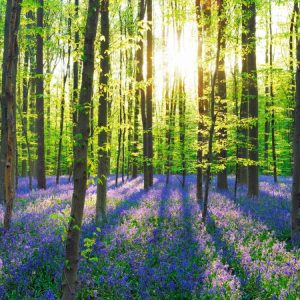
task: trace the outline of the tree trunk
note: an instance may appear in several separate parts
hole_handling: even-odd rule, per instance
[[[137,92],[135,96],[134,112],[133,131],[133,137],[132,152],[133,156],[132,161],[132,179],[136,179],[138,175],[138,157],[139,153],[138,148],[139,140],[139,108],[140,104],[138,92]]]
[[[249,95],[248,93],[249,109],[249,117],[251,121],[251,124],[249,128],[249,158],[251,162],[250,166],[248,168],[248,197],[254,197],[258,196],[259,190],[259,182],[258,151],[258,95],[257,80],[256,57],[256,9],[255,0],[249,4],[250,5],[246,11],[248,15],[250,11],[250,14],[247,27],[249,32],[248,41],[251,44],[247,46],[250,48],[247,53],[248,68],[247,73],[249,74],[248,83],[248,87]]]
[[[220,46],[220,56],[219,67],[217,76],[218,84],[218,95],[220,98],[219,110],[220,114],[219,120],[221,128],[218,133],[219,135],[219,142],[221,145],[221,150],[219,156],[218,155],[219,164],[221,164],[222,170],[218,172],[217,179],[217,185],[218,189],[226,190],[228,189],[227,174],[227,152],[226,148],[227,138],[226,117],[227,113],[227,95],[226,84],[225,61],[225,52],[226,46],[225,33],[226,21],[225,16],[221,16],[220,24],[220,33],[221,37]]]
[[[37,10],[37,27],[41,30],[37,33],[36,44],[37,42],[36,57],[36,96],[37,126],[37,144],[38,148],[37,153],[37,187],[40,189],[46,189],[45,164],[45,153],[44,130],[44,87],[43,54],[43,33],[41,32],[43,29],[44,7],[44,0],[39,0],[39,6]]]
[[[15,194],[15,179],[16,153],[16,117],[15,113],[16,105],[15,88],[17,71],[18,51],[18,33],[20,21],[21,5],[21,1],[15,0],[7,1],[6,28],[5,39],[7,43],[7,51],[3,55],[4,63],[3,76],[5,77],[2,82],[5,84],[2,96],[2,103],[5,103],[6,112],[4,112],[6,117],[3,122],[7,131],[3,137],[2,135],[2,145],[5,145],[5,155],[4,184],[6,207],[4,217],[4,231],[6,232],[10,227],[13,209]],[[7,140],[3,141],[4,137]]]
[[[73,155],[74,157],[75,150],[76,128],[76,126],[78,118],[78,113],[76,109],[76,106],[78,102],[78,98],[79,76],[79,63],[77,59],[75,59],[73,63],[73,88],[72,95],[71,110],[70,108],[72,115],[72,125],[73,147]],[[74,35],[75,49],[74,48],[75,53],[78,53],[79,47],[79,32],[80,31],[76,30]],[[75,3],[75,20],[78,20],[79,14],[79,0],[75,0],[74,5]],[[71,166],[70,168],[69,183],[71,180],[73,166]]]
[[[270,49],[269,47],[270,55],[270,97],[272,110],[271,113],[271,130],[272,150],[273,174],[274,182],[277,183],[277,164],[276,151],[275,130],[275,116],[274,103],[274,99],[273,76],[273,50],[272,21],[272,17],[271,13],[272,13],[271,1],[270,0],[269,7],[269,23],[270,43]]]
[[[1,131],[0,166],[0,203],[6,203],[5,180],[5,166],[7,146],[7,134],[8,129],[6,119],[7,121],[7,101],[4,100],[6,91],[5,90],[5,86],[6,88],[5,82],[7,78],[6,73],[8,60],[9,42],[10,37],[9,34],[10,27],[9,29],[11,15],[12,11],[12,2],[7,0],[6,9],[5,21],[4,36],[4,48],[3,52],[2,71],[2,79],[1,102],[1,118],[2,122]]]
[[[239,174],[238,178],[240,184],[248,184],[248,169],[245,162],[248,158],[248,125],[247,127],[248,111],[249,107],[248,106],[249,101],[248,96],[249,92],[248,79],[248,67],[249,53],[248,55],[250,44],[250,36],[248,18],[248,5],[243,3],[242,6],[242,69],[242,92],[240,110],[240,125],[238,138],[240,142],[238,159],[239,163]]]
[[[205,129],[204,118],[205,112],[204,85],[204,77],[203,60],[202,55],[203,57],[203,37],[204,29],[202,23],[200,0],[196,0],[196,9],[198,29],[198,90],[197,94],[198,98],[198,122],[197,145],[197,195],[196,195],[198,203],[203,202],[203,143],[203,138],[204,140],[203,132]]]
[[[28,90],[29,85],[28,74],[29,56],[28,45],[26,45],[25,53],[24,58],[24,64],[23,85],[23,94],[22,113],[23,117],[24,115],[22,130],[27,136],[27,122],[28,102]],[[21,173],[24,178],[27,174],[27,161],[25,157],[25,154],[27,150],[26,141],[22,143],[22,164]]]
[[[99,129],[98,140],[98,170],[97,189],[96,212],[96,224],[103,224],[107,222],[106,209],[107,175],[108,177],[109,171],[108,142],[109,144],[108,135],[108,118],[109,114],[108,93],[108,78],[110,70],[109,47],[109,0],[103,0],[101,3],[101,36],[105,37],[101,41],[101,69],[102,71],[100,75],[100,92],[98,116],[98,125]]]
[[[265,173],[268,174],[269,166],[268,162],[269,154],[268,155],[269,149],[269,137],[270,127],[269,114],[269,110],[270,102],[269,104],[270,90],[269,82],[270,76],[269,72],[270,74],[269,68],[266,72],[265,95],[266,100],[265,109],[265,116],[264,137],[264,157]],[[270,36],[269,28],[270,30],[269,22],[269,18],[268,16],[266,23],[266,43],[265,62],[268,69],[270,61],[269,59],[270,49],[270,39],[269,34]]]
[[[94,62],[95,53],[94,48],[94,43],[96,35],[99,11],[99,0],[89,0],[86,28],[85,28],[84,51],[84,56],[81,87],[80,94],[78,116],[78,122],[76,126],[76,140],[74,146],[74,189],[72,198],[71,215],[71,219],[67,234],[65,263],[63,272],[62,293],[62,300],[71,300],[75,299],[75,294],[79,256],[79,245],[81,229],[87,184],[87,160],[89,129],[89,107],[91,103],[93,88]]]
[[[122,183],[124,183],[125,179],[124,180],[125,172],[125,149],[126,131],[126,121],[125,104],[125,100],[124,98],[122,104],[123,108],[123,123],[124,125],[122,133],[122,141],[123,139],[122,148],[122,169],[121,173],[122,179]],[[125,98],[125,96],[123,97]]]
[[[182,171],[181,169],[182,177],[182,187],[185,187],[186,175],[186,169],[185,148],[185,130],[186,132],[185,126],[185,122],[186,102],[186,97],[184,85],[185,84],[183,79],[180,79],[179,90],[179,129],[180,133],[179,135],[180,145],[181,165]]]
[[[144,177],[144,188],[146,191],[149,187],[149,182],[148,161],[148,133],[147,135],[148,127],[146,107],[146,97],[144,88],[139,88],[141,105],[141,113],[143,129],[143,155]],[[142,37],[139,43],[139,47],[136,54],[137,58],[137,66],[136,77],[138,83],[141,84],[144,80],[143,76],[144,54],[144,47]],[[143,21],[145,12],[145,4],[143,0],[140,0],[139,5],[139,15],[138,17],[139,21]]]
[[[295,46],[295,36],[297,36],[298,25],[299,17],[299,7],[298,0],[294,0],[294,4],[293,11],[291,19],[290,27],[289,46],[289,69],[291,78],[290,80],[290,84],[289,95],[290,103],[289,108],[293,108],[291,109],[287,110],[287,113],[288,117],[292,119],[293,124],[290,128],[288,135],[289,140],[292,145],[293,141],[294,133],[295,123],[294,125],[295,118],[293,109],[294,109],[295,103],[295,76],[294,59],[295,53],[294,49],[298,46]],[[293,147],[291,147],[291,163],[292,165],[293,155]]]
[[[211,87],[211,102],[210,113],[211,123],[209,131],[208,152],[208,163],[206,171],[206,181],[204,195],[204,202],[202,214],[202,221],[204,222],[206,221],[208,206],[208,201],[209,191],[211,179],[211,165],[213,161],[213,142],[215,126],[216,122],[215,105],[215,89],[217,77],[219,69],[220,59],[221,44],[222,24],[221,17],[222,19],[223,5],[223,0],[219,0],[218,17],[218,31],[217,48],[215,68],[215,71],[213,75]]]
[[[22,127],[22,132],[24,136],[25,140],[25,144],[28,158],[28,163],[30,167],[32,163],[31,153],[31,149],[28,136],[28,133],[26,129],[26,116],[23,115],[20,109],[19,111]],[[31,169],[29,166],[28,171],[29,185],[29,189],[31,192],[32,188],[32,176]]]
[[[152,12],[152,0],[147,0],[147,21],[149,27],[147,33],[147,77],[148,85],[147,83],[146,102],[146,107],[147,129],[147,157],[148,169],[147,167],[148,175],[148,185],[150,188],[153,184],[153,131],[152,133],[153,127],[153,103],[152,105],[153,97],[153,35]]]
[[[300,40],[298,40],[297,51],[297,61],[296,84],[296,96],[295,119],[294,140],[293,155],[294,159],[293,174],[292,197],[292,212],[291,216],[292,226],[292,238],[293,242],[298,243],[300,242],[300,151],[299,153],[300,145]]]
[[[69,72],[70,64],[71,50],[71,46],[69,42],[68,48],[68,52],[66,69],[64,74],[63,77],[62,98],[61,104],[60,119],[59,143],[58,147],[57,162],[56,185],[57,184],[59,184],[59,178],[61,174],[61,159],[62,147],[63,133],[64,125],[65,119],[64,121],[65,103],[65,93],[67,80]],[[71,32],[71,20],[72,19],[68,18],[68,27],[69,35]]]
[[[133,151],[134,155],[133,164],[132,179],[137,178],[138,172],[138,156],[139,152],[138,149],[139,125],[138,121],[139,109],[139,105],[141,105],[141,111],[143,127],[143,149],[145,149],[145,139],[144,135],[145,125],[145,113],[144,109],[145,103],[145,93],[144,89],[139,86],[136,90],[135,101],[134,124],[134,136]],[[138,85],[140,85],[143,81],[143,67],[144,61],[143,57],[144,49],[144,45],[142,36],[141,35],[138,43],[138,47],[136,51],[136,59],[137,63],[136,68],[136,81]],[[145,5],[144,0],[139,0],[138,7],[138,13],[137,22],[141,22],[144,20],[145,10]],[[145,154],[143,151],[144,161],[144,176],[146,176]],[[144,183],[147,182],[144,178]]]

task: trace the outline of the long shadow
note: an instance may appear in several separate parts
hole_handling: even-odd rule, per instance
[[[280,197],[278,191],[280,188],[280,186],[274,184],[272,185],[268,182],[270,178],[266,176],[262,176],[263,181],[261,181],[261,184],[267,184],[270,190],[261,189],[259,198],[255,199],[247,197],[247,192],[245,187],[240,187],[238,192],[238,196],[236,202],[243,213],[248,216],[249,215],[254,219],[264,224],[274,231],[277,238],[281,240],[289,241],[290,235],[290,218],[291,204],[289,200],[283,193]],[[225,192],[216,190],[216,192],[221,194],[226,197],[232,201],[234,201],[233,193],[231,192],[234,183],[231,177],[229,181],[230,187],[230,192]],[[271,191],[271,186],[276,192],[276,193]],[[283,178],[282,181],[286,181],[288,184],[288,180]]]
[[[159,201],[158,213],[157,217],[158,221],[153,231],[147,247],[147,253],[146,258],[143,264],[144,275],[139,282],[139,290],[143,292],[140,296],[144,299],[154,299],[158,294],[160,299],[191,299],[201,285],[201,273],[204,271],[197,265],[198,249],[198,245],[194,238],[195,233],[193,231],[191,205],[189,201],[187,189],[182,189],[174,177],[170,177],[170,182],[168,186],[164,186],[161,191],[161,197]]]
[[[242,263],[237,254],[233,246],[222,239],[223,233],[222,229],[217,226],[214,220],[209,213],[207,217],[207,222],[206,227],[207,231],[211,236],[215,246],[216,250],[222,259],[222,263],[228,265],[231,270],[233,275],[235,275],[240,279],[241,285],[242,299],[254,299],[257,292],[258,297],[261,292],[261,288],[259,285],[259,280],[256,281],[255,289],[253,289],[253,285],[250,281],[251,275],[242,267]]]
[[[6,284],[0,292],[5,296],[5,289],[14,287],[13,282],[18,282],[18,286],[14,286],[19,292],[29,295],[34,294],[34,289],[27,289],[32,274],[40,268],[46,268],[49,276],[49,281],[59,282],[61,274],[61,270],[63,265],[63,244],[61,241],[61,232],[57,232],[57,224],[53,221],[53,225],[49,224],[50,231],[45,235],[44,228],[46,220],[50,214],[59,212],[65,208],[69,201],[63,201],[60,203],[46,208],[41,212],[22,213],[15,218],[11,229],[9,233],[2,237],[6,239],[7,243],[1,243],[0,251],[2,254],[10,251],[4,246],[10,244],[9,241],[13,244],[16,240],[16,236],[20,233],[27,236],[27,240],[28,245],[23,243],[23,252],[24,256],[21,266],[17,265],[9,266],[10,261],[15,261],[13,257],[4,262],[10,274],[9,279]],[[130,193],[126,192],[128,197],[125,197],[119,205],[112,209],[108,210],[109,224],[103,230],[102,235],[105,235],[109,230],[113,230],[113,220],[117,221],[118,216],[133,207],[138,205],[143,196],[147,194],[141,189]],[[83,239],[93,234],[96,230],[96,226],[93,221],[88,223],[84,223],[82,229],[81,248],[83,243]],[[32,252],[33,247],[35,255],[26,255],[28,248]],[[142,178],[138,178],[134,183],[138,185]],[[55,261],[55,264],[48,262],[49,259]],[[34,235],[34,239],[31,238],[31,231]],[[54,265],[56,266],[55,270],[50,268]],[[8,254],[3,257],[10,257]],[[29,219],[33,222],[28,222]],[[31,227],[34,223],[34,228]]]

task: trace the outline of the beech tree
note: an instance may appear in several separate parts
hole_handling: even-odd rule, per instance
[[[297,49],[297,60],[296,83],[296,94],[295,101],[296,99],[295,116],[294,142],[293,157],[293,161],[294,165],[293,172],[292,198],[292,212],[291,216],[292,216],[291,220],[292,224],[292,240],[296,243],[300,242],[300,166],[300,151],[299,153],[300,145],[300,40],[298,40]]]
[[[46,188],[45,159],[44,122],[44,57],[43,53],[44,47],[43,31],[44,15],[44,0],[39,0],[39,6],[37,10],[37,26],[38,30],[36,38],[36,95],[36,107],[37,119],[36,123],[37,133],[37,143],[38,147],[37,152],[37,173],[38,188],[42,189]]]
[[[3,64],[2,85],[3,83],[1,100],[2,106],[2,122],[5,128],[2,131],[2,147],[6,147],[2,150],[5,155],[4,172],[4,190],[6,205],[4,220],[4,231],[7,231],[10,227],[11,220],[15,195],[15,183],[16,151],[16,97],[15,93],[18,57],[18,33],[20,21],[21,5],[21,1],[16,0],[14,1],[7,1],[6,9],[5,32],[5,42],[7,45],[3,55]]]
[[[94,43],[96,35],[99,12],[99,0],[89,0],[86,25],[85,30],[83,57],[84,57],[82,75],[82,80],[80,92],[78,114],[78,121],[76,125],[76,131],[74,149],[74,189],[73,193],[69,228],[67,233],[65,262],[63,272],[62,295],[61,299],[66,300],[75,299],[75,292],[77,280],[77,275],[79,255],[79,243],[85,198],[87,183],[87,157],[89,133],[89,112],[93,91],[94,65],[94,60],[95,54],[94,47]]]
[[[259,159],[258,154],[258,97],[257,78],[256,55],[256,6],[255,1],[251,1],[249,6],[243,6],[244,11],[250,13],[250,15],[247,21],[247,27],[248,37],[247,35],[248,50],[246,54],[247,68],[247,77],[246,81],[248,94],[246,95],[248,100],[249,106],[249,117],[251,121],[249,128],[249,154],[250,164],[248,168],[248,195],[252,197],[258,196],[259,190],[259,186],[258,179],[259,175],[258,160]]]
[[[101,36],[103,37],[101,41],[101,63],[100,86],[99,111],[98,116],[98,125],[99,129],[98,142],[98,167],[97,190],[96,213],[96,222],[101,224],[106,222],[106,207],[107,177],[109,173],[108,140],[108,97],[109,93],[108,88],[109,73],[110,69],[109,50],[109,0],[105,0],[101,2]]]

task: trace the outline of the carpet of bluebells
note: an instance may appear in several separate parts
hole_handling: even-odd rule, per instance
[[[289,244],[291,179],[280,177],[280,183],[274,185],[270,177],[260,177],[261,196],[257,199],[247,199],[244,187],[239,188],[237,202],[233,200],[232,192],[223,193],[212,188],[210,195],[209,215],[206,226],[201,221],[201,209],[195,199],[196,189],[195,176],[188,176],[186,188],[182,188],[177,176],[172,177],[170,184],[166,186],[164,176],[155,176],[153,188],[146,193],[143,189],[143,177],[114,186],[114,178],[109,178],[108,203],[108,224],[101,229],[94,224],[96,186],[90,183],[87,193],[82,232],[78,290],[78,299],[298,299],[300,295],[300,252]],[[62,177],[60,186],[55,186],[55,178],[48,178],[48,189],[29,192],[27,186],[27,180],[20,178],[12,228],[5,236],[1,231],[0,256],[0,299],[58,299],[64,258],[64,246],[72,193],[72,184]],[[0,208],[0,221],[3,222],[3,208]],[[233,189],[233,179],[230,179],[230,188]]]

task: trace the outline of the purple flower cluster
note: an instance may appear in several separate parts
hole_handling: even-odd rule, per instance
[[[263,177],[261,184],[261,197],[256,200],[245,198],[243,188],[240,189],[238,203],[234,203],[230,193],[222,193],[213,189],[210,195],[209,216],[207,225],[201,222],[201,209],[195,199],[196,185],[194,176],[188,176],[186,188],[182,188],[177,177],[173,176],[167,187],[163,176],[155,176],[154,187],[147,192],[143,191],[143,177],[127,181],[122,185],[115,187],[113,178],[108,179],[108,224],[99,229],[94,222],[96,186],[92,184],[88,187],[87,193],[81,244],[82,254],[80,261],[78,293],[78,299],[272,299],[295,299],[300,296],[299,285],[300,255],[298,250],[294,249],[288,251],[285,242],[279,240],[289,227],[290,202],[289,197],[291,183],[289,179],[282,179],[280,184],[274,186],[268,177]],[[55,186],[55,179],[51,177],[48,181],[48,189],[44,191],[35,190],[31,192],[27,189],[27,179],[20,178],[12,227],[9,232],[1,236],[0,251],[0,299],[58,299],[64,255],[64,243],[73,187],[64,176],[59,186]],[[3,221],[3,209],[0,209],[0,220]]]

